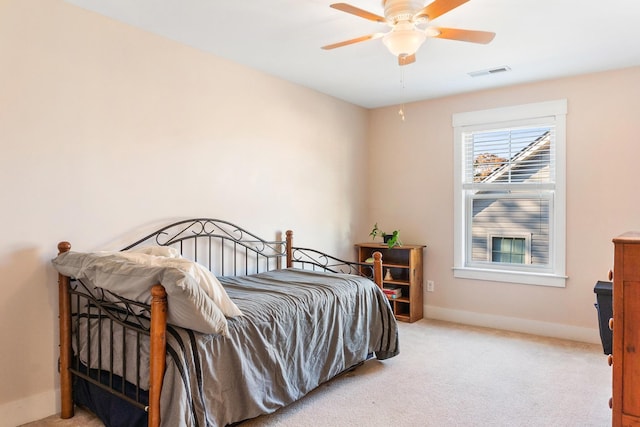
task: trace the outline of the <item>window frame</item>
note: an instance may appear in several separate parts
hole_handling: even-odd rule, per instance
[[[558,287],[566,287],[566,127],[567,99],[452,114],[452,122],[454,133],[454,277],[461,278]],[[549,265],[544,268],[537,268],[530,265],[526,268],[522,268],[522,264],[480,263],[471,260],[468,236],[472,220],[469,216],[467,191],[464,187],[465,159],[464,133],[479,129],[488,131],[493,129],[519,127],[530,123],[551,124],[555,127],[555,140],[552,148],[555,161],[555,181],[552,190],[549,224]]]

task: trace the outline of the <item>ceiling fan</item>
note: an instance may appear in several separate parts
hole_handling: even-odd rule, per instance
[[[376,22],[385,23],[391,27],[391,31],[384,33],[379,32],[324,46],[321,48],[328,50],[364,41],[381,38],[383,42],[392,54],[398,58],[399,65],[405,65],[415,62],[415,53],[428,37],[439,38],[484,44],[491,42],[496,35],[492,32],[428,26],[431,21],[465,3],[470,0],[435,0],[424,7],[425,0],[383,0],[384,12],[384,17],[345,3],[333,3],[329,7]]]

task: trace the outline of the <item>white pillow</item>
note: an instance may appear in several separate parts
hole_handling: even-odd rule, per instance
[[[181,258],[179,253],[174,249],[175,253],[177,257],[169,255],[171,257],[154,255],[144,252],[137,252],[127,251],[114,253],[114,255],[123,257],[139,264],[145,265],[176,268],[193,277],[200,288],[208,295],[227,317],[235,317],[243,314],[228,296],[224,288],[215,276],[206,267],[185,258]],[[158,250],[148,251],[154,253],[164,253]],[[165,247],[156,247],[159,248],[167,248]]]

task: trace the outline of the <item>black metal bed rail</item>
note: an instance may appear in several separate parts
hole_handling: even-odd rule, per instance
[[[286,257],[286,242],[281,240],[265,240],[246,230],[227,221],[208,218],[198,218],[179,221],[164,227],[123,248],[123,251],[152,244],[160,246],[170,246],[178,250],[182,256],[205,266],[217,276],[249,274],[280,268],[282,264],[282,259]]]
[[[69,288],[72,311],[72,344],[75,356],[69,369],[73,375],[120,397],[136,407],[146,411],[148,403],[146,392],[149,387],[143,387],[142,366],[148,364],[141,353],[142,340],[148,340],[150,335],[150,306],[118,296],[100,288],[91,289],[80,280],[71,280]]]
[[[329,255],[323,252],[308,248],[296,247],[292,247],[292,266],[298,268],[314,270],[327,271],[335,273],[351,274],[358,275],[374,280],[374,265],[371,263],[367,263],[348,261]]]

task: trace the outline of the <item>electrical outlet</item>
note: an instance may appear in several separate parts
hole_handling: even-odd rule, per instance
[[[434,281],[430,280],[428,280],[427,283],[427,292],[433,292],[434,290]]]

